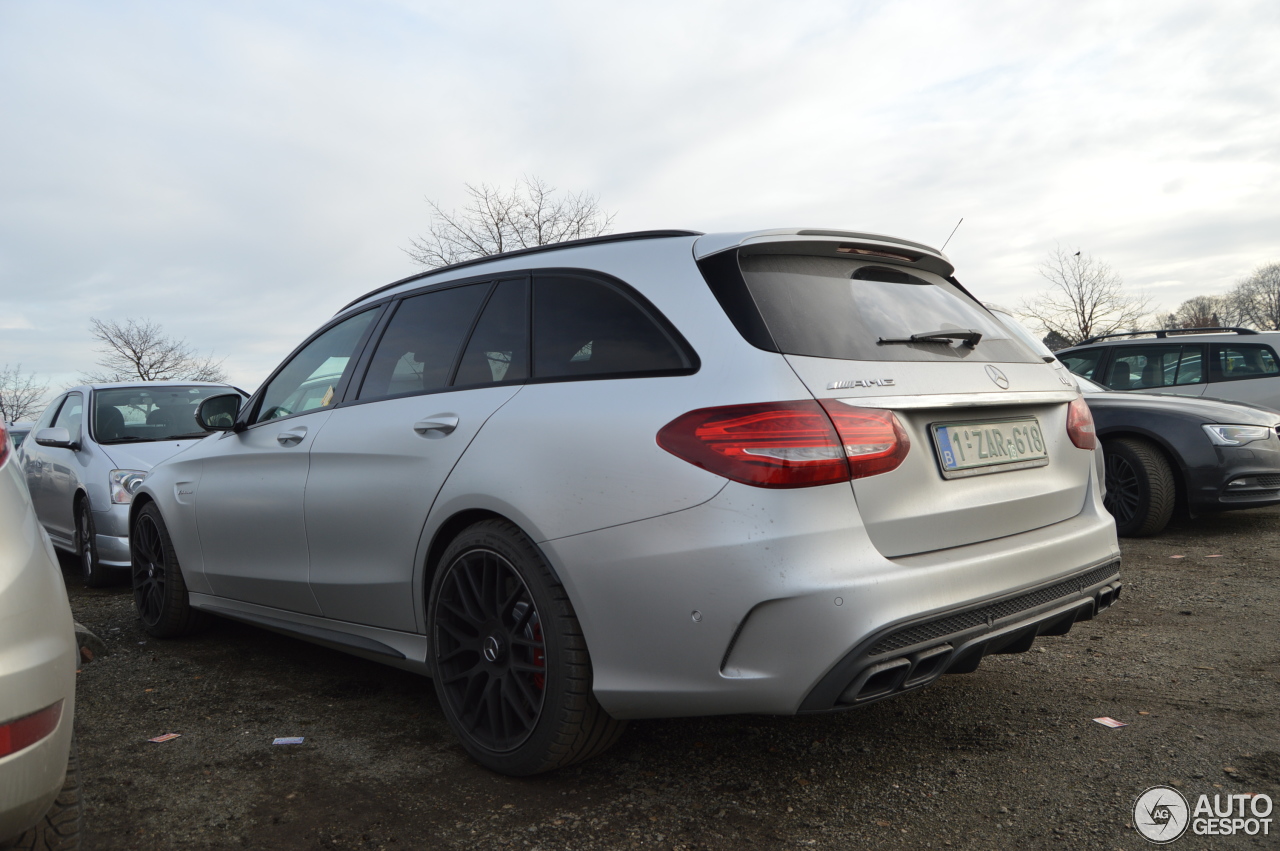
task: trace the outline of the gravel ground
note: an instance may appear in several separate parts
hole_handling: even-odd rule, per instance
[[[63,563],[76,618],[104,639],[110,651],[81,666],[77,715],[89,849],[491,849],[760,849],[885,847],[918,848],[1148,848],[1130,824],[1133,798],[1153,784],[1177,785],[1194,802],[1199,793],[1264,793],[1280,803],[1280,570],[1280,508],[1202,518],[1149,541],[1124,541],[1124,596],[1109,612],[1060,638],[1042,638],[1028,654],[988,658],[973,674],[946,677],[928,689],[854,712],[818,717],[725,717],[634,722],[614,750],[586,764],[524,781],[496,776],[475,766],[453,740],[426,679],[258,629],[225,621],[192,640],[150,640],[138,627],[127,588],[85,589],[69,560]],[[1280,848],[1278,836],[1214,838],[1185,835],[1174,848]],[[1111,730],[1090,720],[1105,714],[1130,724]],[[272,746],[276,736],[306,736],[302,745]],[[182,737],[159,745],[145,740],[171,731]]]

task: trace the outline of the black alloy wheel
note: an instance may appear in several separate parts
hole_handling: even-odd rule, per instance
[[[1176,488],[1173,470],[1162,452],[1148,441],[1135,438],[1117,438],[1104,443],[1106,495],[1103,504],[1116,520],[1118,536],[1127,537],[1142,537],[1155,535],[1165,528],[1171,517],[1176,503]]]
[[[539,613],[527,586],[510,562],[492,550],[474,549],[463,554],[449,566],[436,603],[437,671],[454,713],[472,738],[489,750],[505,753],[521,745],[533,731],[542,710],[546,683],[546,650]]]
[[[93,521],[91,507],[87,498],[82,498],[79,503],[76,522],[76,547],[80,562],[83,581],[87,587],[103,587],[113,579],[99,561],[96,543],[96,527]]]
[[[626,726],[606,713],[593,695],[591,664],[581,627],[565,590],[537,546],[512,523],[495,518],[470,526],[453,539],[439,560],[428,601],[428,633],[431,643],[430,661],[436,693],[445,716],[471,757],[492,770],[514,776],[527,776],[572,764],[603,752],[617,740]]]
[[[208,623],[209,616],[190,606],[186,587],[171,539],[157,506],[151,502],[140,510],[133,523],[130,536],[132,583],[136,610],[146,633],[159,638],[177,637],[197,631]]]

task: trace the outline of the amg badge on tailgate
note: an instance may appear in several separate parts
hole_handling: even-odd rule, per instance
[[[889,378],[879,378],[877,379],[862,379],[830,382],[827,386],[827,389],[834,390],[867,387],[885,387],[894,386],[896,380]]]

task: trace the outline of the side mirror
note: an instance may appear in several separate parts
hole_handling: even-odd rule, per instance
[[[200,427],[207,431],[233,431],[242,401],[240,395],[232,393],[213,396],[204,399],[198,406],[195,413],[195,420]]]
[[[35,441],[38,445],[54,448],[68,448],[73,449],[77,448],[72,440],[68,429],[60,427],[42,429],[34,435]]]

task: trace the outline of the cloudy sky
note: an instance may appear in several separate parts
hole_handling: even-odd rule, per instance
[[[1035,267],[1057,244],[1092,254],[1166,309],[1193,295],[1221,292],[1262,263],[1280,258],[1280,3],[1236,2],[838,2],[430,3],[401,0],[182,3],[3,0],[0,4],[0,365],[19,362],[58,388],[94,365],[89,319],[151,318],[201,351],[221,356],[233,381],[250,390],[307,334],[353,296],[418,270],[401,249],[431,221],[424,197],[459,206],[466,181],[507,185],[533,174],[562,189],[596,192],[621,230],[675,227],[709,231],[809,225],[887,233],[938,245],[965,218],[948,249],[962,281],[981,297],[1011,304],[1042,287]]]

